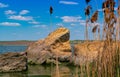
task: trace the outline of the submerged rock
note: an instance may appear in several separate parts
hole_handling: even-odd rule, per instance
[[[14,72],[23,71],[27,70],[27,60],[26,53],[24,52],[7,52],[9,53],[1,54],[0,55],[0,72]]]
[[[40,40],[30,45],[26,51],[27,53],[28,62],[30,63],[41,64],[45,62],[47,61],[45,60],[52,59],[56,59],[54,58],[58,57],[58,60],[61,61],[69,61],[69,57],[71,56],[71,48],[69,40],[70,36],[70,33],[68,29],[64,28],[58,28],[58,29],[48,35],[44,40]]]

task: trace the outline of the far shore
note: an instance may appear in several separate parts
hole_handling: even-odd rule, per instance
[[[29,45],[35,42],[37,41],[30,41],[24,40],[26,41],[23,40],[21,41],[0,41],[0,45]],[[71,40],[70,43],[78,43],[83,42],[83,40]]]
[[[35,42],[36,41],[0,41],[0,45],[27,45],[27,46]]]
[[[37,41],[33,41],[23,40],[18,41],[20,40],[16,41],[0,41],[0,45],[26,45],[27,46]],[[83,43],[85,41],[83,40],[70,40],[70,43],[73,44]]]

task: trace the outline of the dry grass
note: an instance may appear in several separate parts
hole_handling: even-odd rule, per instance
[[[115,39],[116,38],[120,36],[116,36],[118,32],[114,32],[119,30],[115,30],[114,24],[116,23],[116,17],[114,13],[114,8],[115,4],[114,0],[106,0],[103,4],[104,14],[104,18],[105,22],[104,20],[105,23],[103,33],[105,37],[102,54],[100,54],[97,56],[97,60],[96,60],[91,63],[86,62],[86,64],[85,65],[81,65],[80,63],[80,77],[120,77],[120,48],[117,42],[118,42],[119,38],[117,41]],[[119,11],[118,9],[118,13],[119,15]],[[100,51],[99,48],[98,51]],[[96,18],[95,21],[97,20]],[[116,42],[115,44],[115,40]],[[93,17],[92,18],[93,20]],[[95,29],[96,31],[96,28]]]

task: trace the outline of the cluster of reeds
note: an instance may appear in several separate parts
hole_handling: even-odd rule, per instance
[[[79,73],[80,77],[120,77],[120,56],[119,35],[120,32],[118,28],[119,28],[120,24],[115,25],[117,24],[115,23],[120,23],[120,22],[119,18],[117,21],[117,19],[114,12],[115,12],[114,8],[115,4],[115,1],[113,0],[105,0],[102,5],[102,7],[104,15],[104,27],[103,31],[104,36],[104,40],[102,40],[104,43],[102,52],[101,53],[99,49],[98,52],[99,53],[97,59],[92,62],[93,63],[86,62],[86,64],[84,65],[80,65],[80,68]],[[98,11],[94,11],[96,12],[92,15],[91,19],[91,23],[95,23],[97,21],[98,17]],[[98,26],[95,25],[92,30],[93,33],[95,33],[98,27]],[[117,12],[118,10],[118,18],[120,15],[120,7],[119,5]],[[117,37],[117,41],[116,39]]]
[[[105,0],[102,5],[102,7],[104,15],[104,22],[103,35],[104,33],[102,41],[104,42],[104,45],[102,47],[103,49],[101,53],[99,49],[98,50],[98,55],[97,59],[92,62],[93,63],[87,62],[86,63],[86,64],[82,65],[80,64],[79,70],[77,67],[76,73],[76,77],[120,77],[120,57],[119,34],[120,33],[119,29],[120,23],[119,25],[120,21],[120,6],[119,6],[117,11],[118,15],[118,19],[117,20],[115,13],[114,14],[115,9],[114,11],[115,1],[113,0]],[[100,27],[97,23],[97,26],[95,23],[97,22],[98,18],[98,11],[95,11],[91,17],[91,18],[89,17],[91,8],[91,6],[87,4],[91,1],[90,0],[86,0],[87,6],[85,10],[86,19],[86,23],[85,36],[86,37],[85,40],[88,40],[88,24],[90,21],[95,24],[94,26],[92,30],[92,31],[94,35],[94,39],[97,40],[95,39],[96,35],[96,31],[98,31],[98,36],[100,36]],[[58,62],[56,65],[56,77],[60,77],[58,67]],[[51,6],[50,8],[50,14],[52,14],[52,10],[53,10]],[[56,63],[58,59],[58,58],[57,56],[56,59]],[[118,23],[117,25],[115,24]]]

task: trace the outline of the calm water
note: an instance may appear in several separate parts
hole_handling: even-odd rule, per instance
[[[78,75],[79,70],[78,69],[77,67],[73,67],[62,65],[61,65],[58,67],[57,68],[54,64],[54,66],[48,65],[49,66],[41,65],[36,65],[34,66],[32,65],[27,66],[29,67],[28,71],[24,72],[14,73],[0,73],[0,77],[77,77]]]
[[[10,52],[20,52],[26,50],[27,46],[22,46],[10,45],[3,46],[5,45],[1,46],[0,47],[0,55],[1,53]]]
[[[56,67],[57,66],[52,64],[50,65],[29,65],[28,67],[28,71],[23,72],[11,73],[0,73],[0,77],[74,77],[78,76],[78,68],[77,67],[73,67],[64,65],[60,65]],[[25,51],[27,47],[28,46],[14,46],[10,45],[12,46],[0,46],[0,53],[11,52],[16,52]]]

